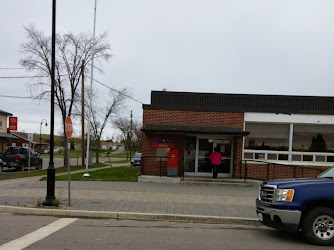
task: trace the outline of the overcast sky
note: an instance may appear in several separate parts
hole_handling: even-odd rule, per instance
[[[334,0],[98,0],[96,30],[97,34],[108,31],[112,57],[110,61],[103,64],[104,74],[94,74],[94,78],[112,87],[118,88],[127,87],[131,89],[132,97],[146,104],[150,104],[150,90],[159,90],[195,92],[269,94],[334,96]],[[24,76],[33,74],[20,69],[2,69],[6,68],[20,68],[18,61],[22,56],[19,51],[21,43],[26,39],[23,26],[30,23],[51,36],[51,12],[52,0],[0,0],[0,76]],[[94,0],[57,0],[57,32],[62,33],[70,31],[76,33],[93,31]],[[39,133],[41,119],[50,120],[50,103],[35,103],[28,99],[8,98],[0,97],[0,109],[11,113],[19,119],[18,131]],[[31,79],[0,79],[0,95],[15,96],[30,96],[26,85]],[[123,114],[129,116],[132,109],[137,120],[142,119],[142,104],[129,100]],[[61,130],[61,122],[57,115],[55,134]],[[49,133],[50,127],[43,127],[42,133]],[[104,138],[112,133],[110,124]],[[105,92],[104,87],[94,86]],[[79,132],[79,121],[75,121]]]

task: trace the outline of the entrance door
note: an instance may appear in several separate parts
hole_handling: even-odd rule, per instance
[[[196,136],[187,136],[186,139],[185,162],[184,172],[185,170],[185,176],[212,176],[211,161],[210,163],[209,157],[213,150],[217,146],[223,158],[220,167],[218,171],[219,173],[218,177],[232,177],[233,169],[233,161],[232,157],[233,153],[233,140],[230,138],[219,137],[213,136],[210,138],[202,136],[194,137]]]
[[[223,158],[223,159],[221,162],[220,168],[218,170],[219,175],[217,176],[228,177],[232,177],[232,140],[228,139],[217,139],[216,141],[216,145],[218,148]]]
[[[205,139],[199,138],[198,149],[197,173],[211,173],[212,171],[211,167],[211,163],[209,159],[210,154],[213,152],[214,144],[214,139]]]

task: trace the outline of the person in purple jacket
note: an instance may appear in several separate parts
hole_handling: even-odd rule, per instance
[[[219,151],[219,149],[220,148],[216,147],[215,146],[214,151],[210,156],[209,158],[211,162],[211,164],[213,171],[213,178],[217,178],[218,176],[218,167],[219,167],[221,163],[222,157]]]

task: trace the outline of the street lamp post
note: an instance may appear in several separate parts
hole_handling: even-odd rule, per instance
[[[51,65],[51,113],[50,118],[51,116],[50,123],[50,158],[49,165],[47,171],[47,195],[42,205],[49,206],[54,206],[55,194],[55,171],[53,159],[54,141],[54,107],[55,95],[54,91],[55,83],[55,60],[56,26],[56,0],[52,0],[52,42]]]
[[[40,141],[40,150],[41,148],[41,130],[43,122],[44,121],[45,121],[45,125],[47,128],[47,120],[46,119],[42,119],[41,123],[40,124],[40,139],[39,137]]]

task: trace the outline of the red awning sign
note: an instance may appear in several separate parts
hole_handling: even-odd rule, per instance
[[[67,138],[71,138],[73,131],[73,127],[71,119],[68,115],[65,122],[65,131]]]

